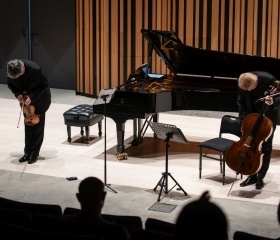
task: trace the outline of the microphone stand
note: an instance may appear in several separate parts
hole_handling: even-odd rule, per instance
[[[107,98],[110,96],[108,95],[104,95],[100,97],[103,99],[104,103],[104,119],[105,123],[104,126],[105,130],[104,141],[104,183],[105,187],[109,188],[112,192],[117,193],[117,192],[109,186],[112,184],[107,184],[107,162],[106,145],[106,108]]]

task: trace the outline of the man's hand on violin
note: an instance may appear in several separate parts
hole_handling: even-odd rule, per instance
[[[23,103],[24,101],[24,99],[22,95],[19,95],[17,98],[20,103]]]
[[[24,102],[25,105],[28,106],[31,104],[31,99],[28,97],[27,97]]]
[[[266,96],[265,99],[265,103],[268,105],[272,105],[274,102],[272,97],[268,96]]]
[[[19,95],[18,98],[19,102],[24,103],[24,105],[29,106],[31,103],[31,99],[28,97],[27,96],[25,100],[22,95]]]

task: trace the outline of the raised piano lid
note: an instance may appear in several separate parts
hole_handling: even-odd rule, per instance
[[[141,32],[166,65],[174,75],[200,75],[218,78],[237,78],[241,73],[251,71],[267,71],[274,75],[276,79],[280,79],[280,59],[275,58],[252,55],[224,52],[192,47],[184,44],[179,38],[174,31],[166,31],[142,29]]]

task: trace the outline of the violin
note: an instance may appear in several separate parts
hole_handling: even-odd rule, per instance
[[[39,123],[40,120],[39,115],[35,114],[35,107],[32,105],[28,105],[30,106],[24,106],[23,108],[23,112],[25,117],[24,120],[25,124],[29,126],[33,126]]]
[[[24,123],[28,126],[33,126],[39,123],[40,119],[39,115],[35,114],[35,106],[33,105],[28,105],[28,106],[23,103],[22,104],[22,110],[24,114]],[[25,91],[23,94],[23,98],[25,101],[28,97],[27,93]]]

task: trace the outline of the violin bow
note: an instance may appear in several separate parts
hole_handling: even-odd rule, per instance
[[[17,128],[19,128],[19,125],[22,113],[24,105],[24,103],[22,103],[22,106],[20,112],[18,123]]]

